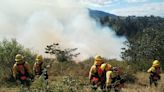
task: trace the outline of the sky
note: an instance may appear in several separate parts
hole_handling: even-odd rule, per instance
[[[91,8],[92,9],[104,11],[110,13],[117,15],[124,16],[134,15],[139,16],[149,16],[151,15],[164,17],[164,12],[161,11],[164,11],[164,0],[81,0],[81,4],[82,3],[87,7]]]

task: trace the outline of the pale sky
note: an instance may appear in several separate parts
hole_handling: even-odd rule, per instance
[[[97,10],[100,10],[110,13],[122,16],[134,15],[139,16],[145,16],[145,15],[149,16],[151,15],[160,16],[164,17],[164,0],[81,0],[82,5],[83,4],[87,6],[86,7]]]

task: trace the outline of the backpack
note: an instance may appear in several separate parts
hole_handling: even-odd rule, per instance
[[[25,62],[22,64],[16,64],[17,68],[17,73],[18,71],[17,78],[18,79],[23,80],[21,81],[27,80],[27,78],[29,75],[25,66]]]
[[[155,72],[151,72],[151,73],[150,77],[155,81],[160,80],[160,74],[159,76],[160,72],[160,67],[156,67],[158,68],[155,68]]]

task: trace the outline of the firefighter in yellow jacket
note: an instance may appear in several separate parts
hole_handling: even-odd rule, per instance
[[[14,65],[13,66],[13,76],[17,81],[17,83],[21,83],[21,84],[26,86],[29,87],[30,85],[30,80],[33,79],[32,71],[29,64],[28,63],[24,61],[24,57],[20,54],[17,54],[15,57],[15,61],[16,61]]]
[[[100,55],[96,55],[95,58],[94,63],[91,67],[89,73],[89,79],[92,85],[92,89],[95,90],[96,90],[98,86],[99,86],[101,82],[100,81],[100,77],[99,73],[101,73],[101,71],[100,67],[103,62],[103,60],[101,56]]]
[[[35,76],[39,76],[43,75],[45,80],[49,79],[48,78],[47,70],[44,68],[43,63],[44,59],[43,61],[43,56],[41,55],[37,55],[36,58],[36,62],[35,62],[33,67],[33,71],[35,75]]]
[[[114,92],[112,91],[116,92],[119,92],[124,85],[125,80],[122,79],[120,75],[122,74],[122,73],[119,67],[112,67],[112,70],[106,72],[106,84],[107,92],[112,92],[110,91]]]
[[[157,82],[159,79],[160,81],[160,72],[161,74],[160,69],[160,62],[158,60],[154,60],[151,67],[146,71],[149,73],[150,73],[149,79],[150,87],[153,83],[156,87],[158,83]]]
[[[42,55],[37,55],[35,61],[34,65],[33,66],[33,71],[35,75],[41,75],[43,70],[43,59]]]
[[[107,63],[103,63],[100,67],[101,71],[99,74],[100,74],[100,80],[101,82],[100,87],[102,91],[102,92],[106,92],[106,72],[111,70],[112,68],[112,66],[111,65]]]

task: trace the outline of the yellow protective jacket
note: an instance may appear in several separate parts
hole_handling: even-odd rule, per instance
[[[148,73],[155,72],[156,71],[155,67],[151,66],[153,67],[150,67],[147,71]]]
[[[160,77],[160,73],[161,73],[159,65],[158,67],[153,66],[151,67],[146,71],[149,73],[150,73],[150,77],[157,77],[155,76]],[[160,78],[159,77],[159,79],[160,79]]]
[[[160,67],[155,67],[154,66],[150,67],[147,71],[149,73],[155,73],[160,74],[161,72],[160,71]]]
[[[96,65],[92,65],[89,72],[89,79],[91,79],[92,75],[94,75],[95,72],[96,74]]]
[[[107,71],[106,74],[106,86],[110,86],[112,82],[112,79],[116,77],[117,76],[116,73],[115,73],[112,71]]]
[[[36,62],[35,62],[33,66],[33,71],[35,75],[41,75],[43,70],[43,62],[40,63]]]
[[[24,66],[25,70],[23,71],[27,71],[25,72],[29,74],[27,75],[32,75],[32,69],[31,69],[29,64],[27,62],[19,63],[16,62],[13,66],[13,77],[16,78],[17,76],[18,74],[19,76],[20,71],[18,65],[22,64]]]
[[[99,77],[100,66],[94,65],[92,65],[91,69],[90,67],[89,76],[90,81],[92,77]]]

